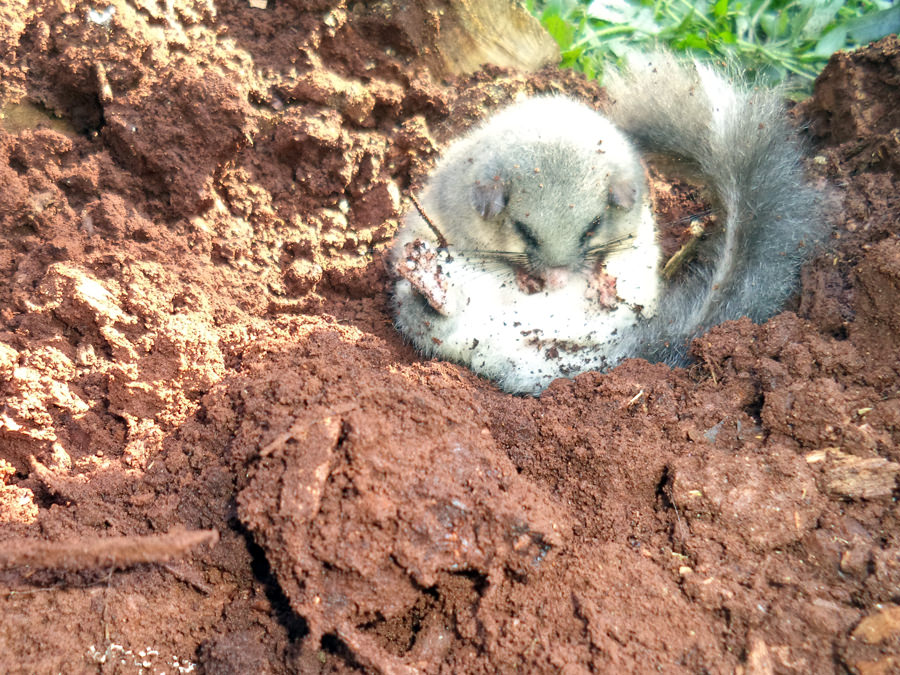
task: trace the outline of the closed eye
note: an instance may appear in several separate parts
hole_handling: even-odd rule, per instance
[[[514,221],[513,225],[516,231],[525,243],[528,246],[532,248],[540,248],[540,243],[534,236],[529,229],[528,226],[519,221]]]
[[[596,234],[601,224],[601,217],[598,217],[593,220],[588,227],[582,234],[580,238],[580,243],[582,247],[586,247],[590,241]]]

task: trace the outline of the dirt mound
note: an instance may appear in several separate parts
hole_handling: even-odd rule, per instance
[[[582,672],[892,672],[900,669],[900,530],[896,497],[900,458],[900,282],[896,38],[832,60],[811,99],[794,112],[809,123],[811,167],[834,206],[835,237],[808,267],[798,304],[761,327],[742,320],[718,327],[694,343],[696,366],[684,371],[632,360],[611,372],[555,382],[540,399],[513,398],[452,363],[422,361],[392,329],[380,250],[396,230],[404,191],[419,183],[445,139],[520,92],[567,90],[599,105],[603,92],[573,74],[546,70],[532,76],[494,68],[437,85],[417,59],[412,23],[341,3],[278,2],[261,11],[244,2],[115,2],[104,10],[73,2],[15,3],[0,11],[0,238],[0,616],[2,672]]]

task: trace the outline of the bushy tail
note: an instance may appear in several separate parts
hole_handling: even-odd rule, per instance
[[[758,323],[777,313],[798,284],[800,267],[828,231],[819,193],[807,183],[801,161],[802,152],[798,139],[786,119],[780,91],[754,88],[742,81],[731,81],[703,64],[681,61],[666,52],[636,57],[627,70],[608,74],[605,83],[612,104],[606,114],[645,150],[674,155],[694,164],[713,192],[724,228],[704,244],[705,249],[671,288],[650,328],[649,340],[636,350],[648,359],[684,362],[690,338],[723,321],[747,316]]]

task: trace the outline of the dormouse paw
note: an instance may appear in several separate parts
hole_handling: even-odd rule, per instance
[[[395,271],[398,276],[407,280],[417,292],[421,294],[431,307],[440,314],[447,316],[451,312],[448,303],[448,282],[442,268],[442,262],[447,262],[450,258],[445,250],[437,249],[427,241],[417,239],[404,245],[403,254],[396,264]]]

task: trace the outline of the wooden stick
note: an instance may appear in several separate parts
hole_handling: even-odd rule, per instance
[[[414,194],[410,191],[410,197],[419,214],[423,219],[438,239],[439,248],[447,249],[449,245],[445,237],[439,229],[428,216]]]
[[[100,568],[123,568],[143,563],[165,563],[185,555],[192,549],[203,544],[213,546],[218,542],[219,534],[217,530],[176,531],[160,535],[101,537],[85,537],[57,542],[49,542],[26,539],[11,539],[4,541],[0,554],[0,569],[22,567],[50,569],[82,570]]]

